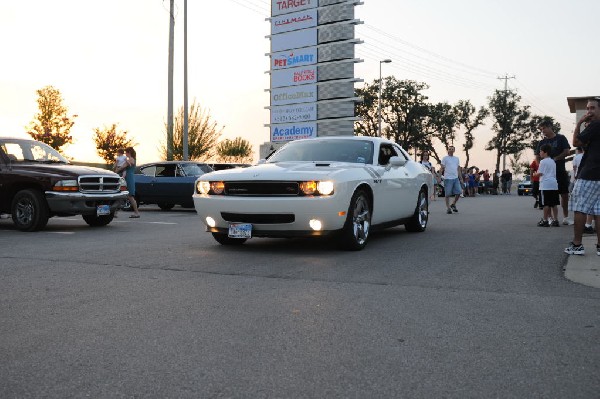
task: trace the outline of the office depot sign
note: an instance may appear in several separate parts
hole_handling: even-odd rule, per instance
[[[318,6],[318,0],[272,0],[272,11],[271,15],[274,16],[280,15],[308,9],[317,8]]]

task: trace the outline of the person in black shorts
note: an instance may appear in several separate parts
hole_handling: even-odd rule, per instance
[[[540,162],[539,151],[542,145],[548,144],[552,147],[549,156],[556,162],[556,179],[558,183],[558,190],[560,197],[561,206],[563,211],[563,225],[571,224],[568,218],[569,214],[568,207],[570,178],[566,170],[565,162],[565,158],[569,155],[571,147],[567,139],[564,135],[558,134],[553,131],[551,120],[545,119],[537,126],[546,137],[539,142],[536,151],[536,157]]]

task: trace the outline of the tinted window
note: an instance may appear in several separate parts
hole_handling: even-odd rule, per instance
[[[392,156],[398,156],[398,153],[392,144],[382,143],[380,146],[378,160],[378,164],[381,165],[386,165],[390,162],[389,161]]]
[[[156,166],[150,166],[142,168],[141,169],[141,173],[147,176],[151,176],[151,177],[155,176]]]

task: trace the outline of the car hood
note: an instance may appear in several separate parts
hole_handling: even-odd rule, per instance
[[[223,170],[209,173],[201,176],[201,180],[221,180],[225,181],[238,180],[306,180],[331,178],[340,173],[352,169],[363,169],[371,165],[341,162],[280,162],[278,163],[264,164],[243,168]]]
[[[116,175],[114,172],[99,168],[87,166],[64,164],[53,164],[31,163],[12,163],[12,171],[34,172],[41,174],[59,176],[72,177],[84,175],[101,175],[112,176]]]

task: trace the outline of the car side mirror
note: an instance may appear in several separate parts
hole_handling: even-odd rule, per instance
[[[407,161],[405,158],[397,156],[392,156],[389,162],[391,166],[396,167],[404,166],[407,162]]]

